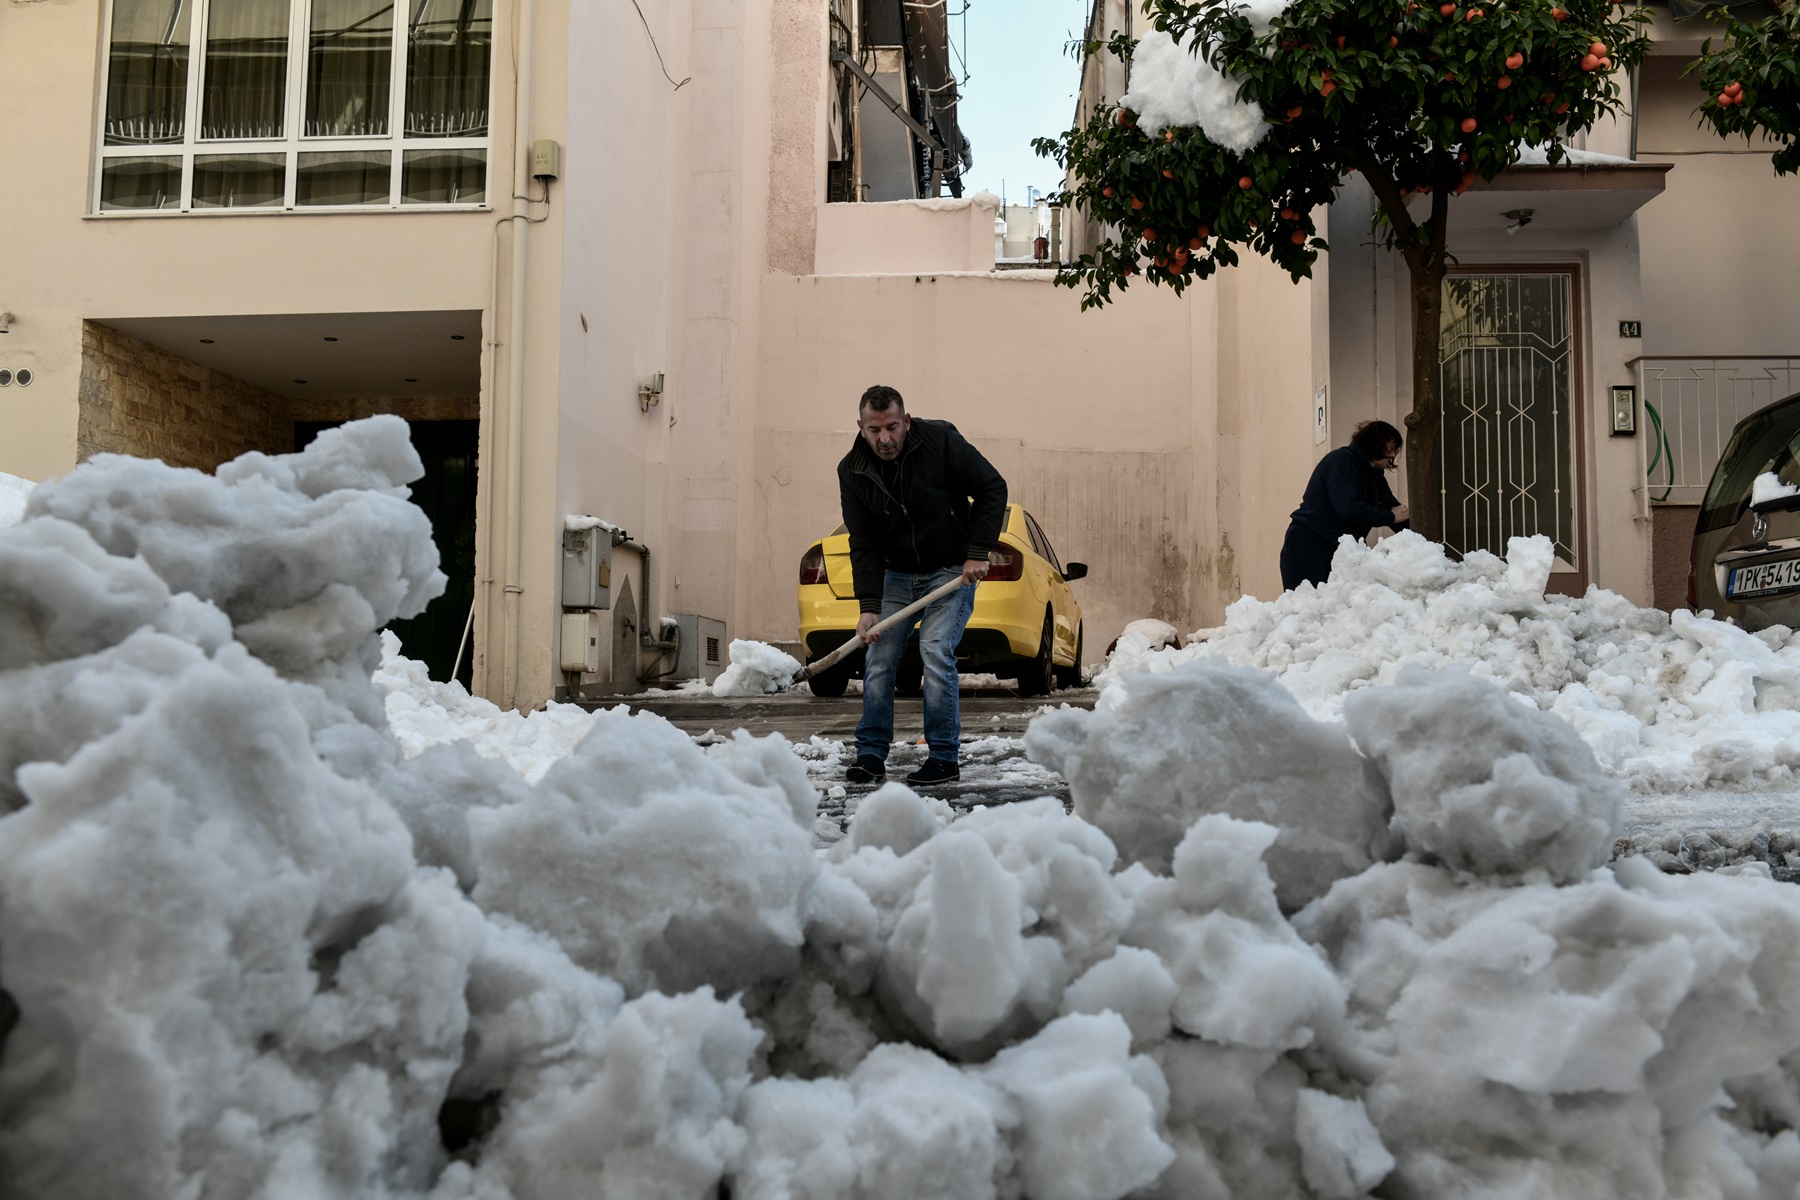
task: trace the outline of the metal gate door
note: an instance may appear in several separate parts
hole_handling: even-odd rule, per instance
[[[1440,445],[1446,546],[1459,553],[1482,549],[1503,554],[1510,537],[1542,534],[1553,540],[1560,570],[1582,570],[1576,532],[1575,428],[1571,386],[1574,363],[1572,276],[1564,272],[1457,275],[1445,279],[1440,364],[1443,430]]]

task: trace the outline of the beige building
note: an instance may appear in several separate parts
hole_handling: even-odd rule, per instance
[[[479,695],[529,708],[558,693],[634,691],[682,658],[662,619],[681,616],[694,671],[696,617],[714,634],[792,644],[799,557],[838,521],[834,466],[854,435],[855,397],[871,382],[898,386],[918,414],[949,418],[988,453],[1067,558],[1091,565],[1079,593],[1090,662],[1129,619],[1156,615],[1188,629],[1215,622],[1240,593],[1274,594],[1281,532],[1313,462],[1362,414],[1395,416],[1407,404],[1392,262],[1347,246],[1309,283],[1252,263],[1178,297],[1142,287],[1097,314],[1039,270],[995,270],[994,199],[955,196],[962,143],[936,51],[943,11],[892,0],[669,0],[640,6],[545,0],[47,0],[0,6],[0,75],[10,107],[1,135],[0,202],[14,232],[0,274],[0,370],[0,471],[44,479],[97,452],[124,451],[206,469],[245,450],[289,451],[327,423],[378,411],[409,417],[429,472],[417,495],[434,517],[452,591],[402,637],[442,677],[457,661]],[[1651,395],[1648,353],[1715,357],[1793,353],[1776,319],[1795,286],[1792,239],[1769,238],[1748,214],[1792,211],[1792,184],[1768,180],[1767,162],[1689,132],[1670,71],[1644,71],[1637,119],[1605,134],[1621,153],[1676,163],[1662,166],[1519,178],[1464,198],[1462,257],[1491,276],[1542,276],[1569,313],[1570,574],[1648,599],[1652,563],[1646,437],[1611,438],[1607,389],[1626,382]],[[564,554],[568,516],[611,528],[590,545],[606,567]],[[1084,104],[1119,94],[1124,82],[1095,70],[1083,83]],[[1535,218],[1510,234],[1502,214],[1524,206]],[[1613,337],[1617,322],[1642,319],[1643,339]],[[1083,230],[1070,225],[1057,248],[1078,251]],[[1347,194],[1341,219],[1365,219]]]

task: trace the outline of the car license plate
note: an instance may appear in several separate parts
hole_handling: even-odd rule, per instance
[[[1735,568],[1730,573],[1727,589],[1728,598],[1736,599],[1789,591],[1800,589],[1800,558]]]

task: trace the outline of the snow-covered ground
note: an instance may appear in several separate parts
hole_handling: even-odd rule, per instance
[[[1695,620],[1675,626],[1610,598],[1544,599],[1536,550],[1450,567],[1415,539],[1347,553],[1339,582],[1265,605],[1246,600],[1203,646],[1116,658],[1096,708],[1047,711],[1024,738],[1033,764],[1067,779],[1074,813],[1054,798],[959,812],[893,783],[857,798],[844,835],[819,850],[820,788],[841,748],[733,733],[698,739],[627,709],[506,714],[423,679],[377,637],[442,589],[426,521],[404,496],[420,465],[395,417],[328,432],[297,456],[239,458],[212,476],[103,455],[33,492],[23,522],[0,531],[0,1047],[0,1193],[23,1196],[606,1197],[894,1198],[995,1197],[1792,1196],[1800,1183],[1800,891],[1748,859],[1715,871],[1665,875],[1647,854],[1613,859],[1627,790],[1678,807],[1674,783],[1779,790],[1788,645]],[[1019,762],[1015,745],[971,743],[970,761]]]

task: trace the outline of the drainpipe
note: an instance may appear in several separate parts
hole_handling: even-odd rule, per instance
[[[503,691],[505,707],[518,707],[520,640],[524,408],[527,254],[529,218],[529,146],[534,55],[534,0],[518,0],[516,60],[512,195],[513,238],[508,347],[509,360],[508,401],[508,532],[503,594],[505,664]]]

